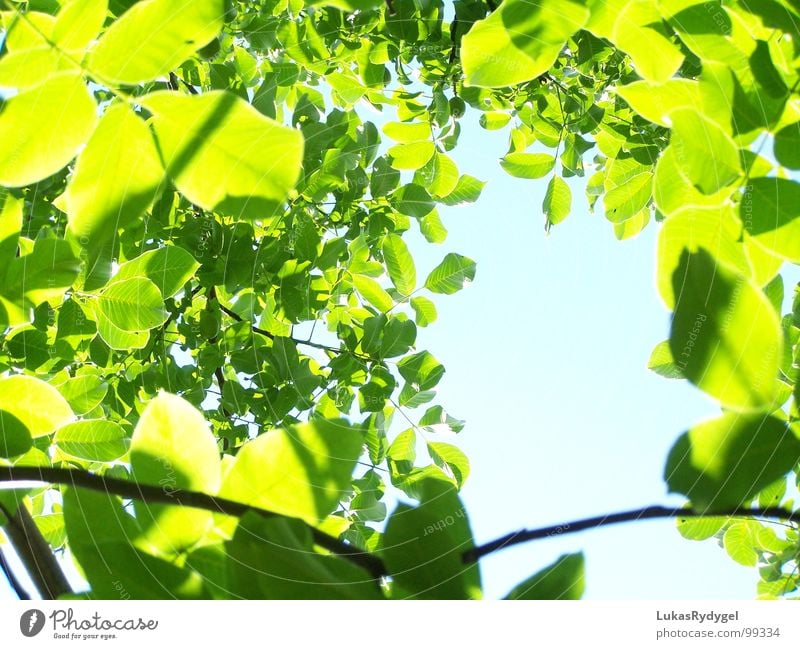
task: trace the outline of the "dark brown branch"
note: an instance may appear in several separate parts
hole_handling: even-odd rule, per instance
[[[10,542],[23,564],[42,598],[55,600],[63,595],[72,593],[69,583],[53,553],[51,547],[41,534],[32,517],[23,504],[19,504],[16,511],[12,513],[0,503],[0,508],[8,521],[4,527]]]
[[[22,467],[0,466],[0,482],[27,481],[43,482],[85,488],[151,503],[179,505],[239,517],[248,512],[254,512],[268,518],[283,517],[283,515],[243,503],[198,492],[182,490],[166,491],[159,487],[141,484],[132,481],[106,477],[75,469],[40,467]],[[711,512],[661,506],[650,506],[577,520],[540,528],[519,530],[466,551],[462,556],[465,563],[473,563],[494,552],[526,542],[598,528],[618,523],[671,518],[734,517],[785,520],[800,525],[800,513],[778,507],[754,508],[738,508]],[[379,557],[354,547],[313,527],[308,526],[315,543],[365,569],[376,579],[390,574]],[[43,538],[48,556],[53,557]]]
[[[31,600],[30,596],[25,589],[14,573],[1,548],[0,549],[0,570],[5,576],[10,586],[16,594],[19,600]]]
[[[17,481],[35,481],[83,488],[117,495],[126,498],[139,500],[149,503],[179,505],[239,517],[249,512],[255,512],[267,518],[287,518],[281,514],[224,498],[212,496],[204,493],[185,490],[165,490],[160,487],[142,484],[127,480],[108,477],[75,469],[38,467],[0,466],[0,482]],[[388,574],[381,560],[377,557],[345,543],[309,525],[308,527],[316,544],[346,559],[368,571],[376,579]],[[52,556],[47,545],[49,556]]]
[[[740,508],[714,512],[698,511],[682,508],[672,508],[661,506],[649,506],[642,508],[592,517],[536,529],[522,529],[476,547],[464,553],[463,557],[465,562],[473,562],[489,554],[521,543],[593,529],[619,523],[668,518],[735,517],[756,517],[785,520],[800,524],[800,513],[778,507],[756,508]]]

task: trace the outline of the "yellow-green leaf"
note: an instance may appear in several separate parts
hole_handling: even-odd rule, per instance
[[[214,91],[195,96],[163,91],[147,95],[140,102],[154,114],[152,122],[168,173],[179,190],[192,202],[207,210],[221,212],[250,219],[265,218],[284,200],[298,179],[303,155],[303,138],[299,131],[284,126],[260,113],[248,103],[226,91]]]

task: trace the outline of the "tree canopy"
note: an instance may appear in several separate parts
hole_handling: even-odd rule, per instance
[[[721,405],[719,417],[680,431],[663,470],[668,490],[687,497],[686,509],[652,508],[578,523],[572,531],[637,518],[672,516],[686,539],[719,538],[734,561],[759,568],[758,596],[775,599],[798,591],[799,514],[794,505],[800,457],[798,362],[800,300],[785,315],[782,265],[800,263],[800,76],[800,3],[793,0],[287,0],[0,0],[0,374],[0,480],[16,488],[0,491],[0,523],[43,597],[144,598],[480,598],[480,557],[517,541],[543,537],[540,529],[477,548],[458,492],[471,471],[467,456],[440,434],[465,427],[436,398],[445,367],[417,343],[418,329],[436,324],[438,304],[476,280],[476,261],[451,252],[425,277],[419,276],[405,234],[417,229],[430,244],[443,243],[448,231],[436,207],[476,202],[485,182],[459,171],[456,150],[466,120],[509,141],[499,167],[512,176],[543,182],[542,224],[552,235],[570,214],[575,177],[620,241],[658,227],[657,290],[672,314],[669,338],[652,350],[650,368],[668,379],[686,379]],[[582,554],[570,554],[519,583],[508,598],[580,598],[584,587]],[[73,595],[52,552],[65,547],[89,587]],[[389,514],[386,502],[391,493],[402,501]]]

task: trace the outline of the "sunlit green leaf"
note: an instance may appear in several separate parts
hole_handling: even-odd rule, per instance
[[[54,437],[54,441],[61,451],[78,458],[93,461],[109,462],[118,459],[127,452],[126,432],[119,425],[113,422],[100,419],[87,419],[68,424],[58,429]]]
[[[319,522],[332,512],[350,484],[350,478],[357,459],[361,453],[363,441],[361,433],[341,420],[317,420],[285,429],[274,429],[245,444],[236,455],[236,459],[225,478],[221,495],[313,523]]]
[[[500,162],[503,169],[513,177],[532,179],[542,178],[552,171],[555,164],[555,159],[552,155],[543,153],[534,153],[512,152],[503,157]]]
[[[761,291],[747,280],[717,263],[707,250],[701,248],[697,253],[682,252],[680,262],[673,275],[673,287],[676,298],[670,337],[670,348],[676,364],[685,377],[728,407],[742,410],[769,409],[776,395],[776,379],[782,351],[782,334],[775,310]]]
[[[180,291],[194,274],[199,265],[188,251],[178,246],[166,246],[155,250],[147,251],[134,259],[121,265],[114,278],[114,282],[139,277],[145,277],[155,284],[164,298],[171,297]]]
[[[55,77],[37,86],[19,93],[4,103],[0,118],[0,142],[4,143],[0,150],[0,185],[15,187],[27,185],[43,179],[62,169],[75,156],[79,147],[88,140],[96,124],[96,104],[83,79],[73,74],[66,74]]]
[[[584,557],[582,553],[563,555],[555,562],[524,581],[515,587],[504,599],[509,600],[572,600],[581,599],[585,588],[584,565]]]
[[[315,553],[311,536],[307,527],[300,522],[287,519],[265,519],[249,513],[239,523],[233,538],[228,544],[228,565],[230,584],[234,595],[247,599],[307,599],[310,587],[314,590],[314,599],[382,599],[381,589],[368,573],[342,558]]]
[[[225,5],[224,0],[196,0],[186,3],[169,0],[143,0],[135,4],[110,26],[92,50],[88,66],[101,80],[124,84],[133,84],[152,80],[167,73],[175,68],[215,37],[222,28]]]
[[[800,262],[800,197],[800,184],[787,179],[777,178],[755,178],[750,180],[740,203],[740,217],[745,228],[757,243],[768,251],[793,262]]]
[[[49,434],[74,419],[74,415],[67,402],[54,387],[34,377],[23,375],[14,375],[0,379],[0,411],[3,411],[4,423],[8,423],[9,427],[16,427],[16,423],[11,417],[19,421],[27,430],[32,438],[37,438]],[[14,437],[20,437],[17,432]]]
[[[670,451],[664,474],[670,490],[687,496],[695,508],[715,510],[738,507],[745,504],[762,489],[790,470],[800,459],[800,440],[785,422],[770,416],[729,413],[718,418],[697,425],[680,437]]]
[[[105,113],[92,137],[78,159],[75,171],[66,193],[69,231],[84,248],[101,245],[105,239],[113,237],[120,228],[126,227],[141,216],[154,200],[164,176],[159,156],[151,133],[144,121],[125,104],[119,103],[111,106]]]
[[[140,102],[154,114],[152,122],[167,171],[176,186],[189,200],[207,210],[218,211],[250,219],[267,218],[279,203],[283,201],[298,179],[303,152],[303,138],[298,131],[286,127],[262,115],[254,108],[233,94],[222,91],[214,91],[194,96],[165,91],[153,93],[143,98]]]
[[[135,428],[130,447],[131,466],[134,478],[141,483],[159,486],[168,493],[182,489],[214,494],[218,491],[221,481],[220,458],[216,440],[202,414],[184,399],[168,393],[161,393],[148,403]],[[148,505],[137,501],[136,506],[137,517],[149,542],[167,552],[176,553],[193,545],[203,536],[212,524],[213,516],[210,512],[171,505]]]
[[[388,273],[390,278],[397,289],[402,295],[407,296],[414,292],[416,285],[416,271],[413,259],[403,239],[396,235],[387,235],[383,240],[382,250]]]
[[[415,314],[415,321],[418,326],[424,327],[436,321],[437,317],[437,311],[433,302],[424,296],[412,297],[410,302]]]
[[[97,301],[97,309],[115,326],[125,331],[139,332],[156,327],[164,323],[167,317],[161,294],[155,284],[145,277],[131,277],[111,284],[103,291]]]
[[[506,0],[486,18],[476,23],[462,40],[461,59],[468,85],[488,87],[501,87],[530,80],[544,73],[553,63],[567,40],[584,25],[589,17],[589,10],[580,4],[567,0],[556,3],[543,1],[517,0]]]
[[[472,260],[456,253],[449,253],[438,266],[431,271],[425,282],[425,288],[435,293],[446,294],[452,294],[464,288],[474,280],[476,265]]]
[[[387,523],[382,554],[396,586],[400,588],[399,596],[423,599],[459,599],[476,598],[480,596],[480,574],[476,564],[464,565],[461,555],[473,545],[472,537],[466,513],[452,486],[445,482],[428,478],[420,483],[421,503],[415,508],[401,503],[395,510]]]

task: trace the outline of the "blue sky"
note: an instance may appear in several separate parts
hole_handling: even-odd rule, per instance
[[[686,382],[663,379],[645,368],[652,348],[669,334],[669,313],[657,297],[654,278],[657,226],[651,223],[637,239],[619,242],[602,214],[590,214],[583,193],[583,178],[573,182],[573,214],[545,236],[541,206],[546,182],[512,179],[501,170],[497,159],[506,153],[504,135],[466,124],[455,156],[462,171],[490,181],[476,205],[440,210],[450,235],[442,246],[432,246],[419,237],[411,243],[421,277],[451,250],[478,261],[476,280],[466,291],[437,299],[439,322],[420,331],[419,345],[432,351],[448,370],[440,386],[440,402],[455,416],[468,422],[456,441],[470,457],[473,471],[462,492],[478,543],[522,527],[533,527],[655,503],[683,504],[681,497],[667,497],[662,471],[668,450],[679,434],[699,420],[719,414],[718,406]],[[587,563],[587,598],[753,598],[758,573],[734,563],[714,541],[690,542],[679,536],[672,521],[652,521],[617,526],[533,543],[492,555],[482,562],[486,597],[501,597],[515,584],[566,552],[585,550]]]

